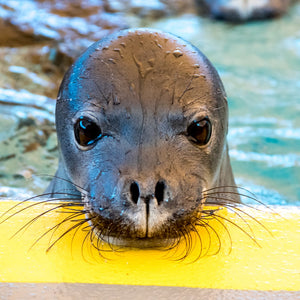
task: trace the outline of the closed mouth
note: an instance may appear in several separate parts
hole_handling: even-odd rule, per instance
[[[109,244],[110,246],[114,246],[134,248],[173,248],[179,243],[182,238],[195,228],[194,225],[199,218],[199,213],[194,213],[190,215],[181,216],[177,218],[171,219],[159,228],[156,231],[152,236],[148,236],[148,233],[143,233],[137,230],[134,223],[125,218],[121,219],[112,220],[104,218],[98,214],[94,213],[87,213],[86,218],[96,239],[102,242]]]

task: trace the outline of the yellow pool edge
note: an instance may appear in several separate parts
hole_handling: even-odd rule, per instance
[[[279,215],[260,206],[255,209],[244,209],[251,217],[245,214],[243,220],[231,212],[225,211],[220,213],[237,225],[245,229],[249,227],[244,220],[250,224],[251,229],[255,234],[256,243],[230,223],[226,225],[231,234],[232,246],[224,229],[220,236],[224,239],[221,250],[217,255],[205,256],[192,263],[192,258],[182,261],[175,261],[169,256],[159,251],[149,250],[132,250],[119,254],[113,253],[104,258],[98,257],[98,252],[87,248],[84,258],[81,249],[82,241],[85,236],[84,232],[78,232],[72,242],[72,235],[67,235],[61,240],[46,254],[46,250],[49,245],[49,237],[43,237],[29,252],[28,250],[36,240],[40,236],[64,218],[66,214],[50,212],[32,224],[23,232],[10,239],[13,234],[36,215],[42,214],[50,206],[36,205],[15,215],[0,225],[1,234],[0,241],[0,264],[1,268],[0,281],[8,283],[31,283],[48,284],[52,283],[89,284],[139,286],[173,287],[228,290],[283,291],[300,291],[300,207],[272,207]],[[6,211],[16,203],[15,201],[0,201],[0,212]],[[59,228],[56,233],[64,232],[65,228]],[[269,233],[262,227],[260,223],[266,227]],[[258,223],[251,218],[257,219]]]

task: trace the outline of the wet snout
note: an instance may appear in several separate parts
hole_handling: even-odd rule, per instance
[[[160,180],[156,182],[155,186],[152,184],[149,189],[149,186],[141,185],[138,182],[134,181],[130,184],[129,191],[129,196],[131,201],[136,205],[141,202],[146,204],[148,206],[151,201],[154,201],[156,205],[160,205],[164,200],[165,196],[165,191],[166,187],[164,181]]]
[[[125,198],[127,203],[130,204],[130,208],[127,212],[127,216],[134,224],[137,230],[139,237],[144,238],[152,237],[162,224],[166,221],[170,214],[164,205],[168,202],[170,193],[168,185],[164,179],[155,180],[150,176],[146,178],[139,177],[134,180],[127,180],[123,187],[123,195]]]

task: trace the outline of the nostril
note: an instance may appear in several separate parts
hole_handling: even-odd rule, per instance
[[[140,194],[139,187],[137,183],[136,182],[132,182],[130,186],[131,200],[136,204],[137,204]]]
[[[157,200],[158,204],[161,204],[162,201],[163,203],[164,197],[165,183],[162,181],[158,181],[160,182],[157,182],[155,189],[155,197]]]

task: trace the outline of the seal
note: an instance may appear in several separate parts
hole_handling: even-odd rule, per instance
[[[294,1],[286,0],[225,0],[197,0],[200,6],[206,6],[208,10],[214,18],[219,19],[236,22],[242,22],[250,20],[264,19],[276,17],[281,15],[285,13],[290,5]]]
[[[156,30],[142,28],[117,32],[95,43],[84,52],[71,67],[64,77],[58,95],[56,107],[56,125],[60,156],[58,170],[46,192],[53,197],[79,197],[84,205],[86,217],[95,232],[103,239],[117,245],[139,247],[154,247],[163,246],[171,240],[179,238],[193,229],[204,203],[221,204],[225,201],[240,202],[231,168],[226,139],[228,128],[228,110],[226,96],[223,85],[215,69],[206,57],[196,47],[176,36]]]

